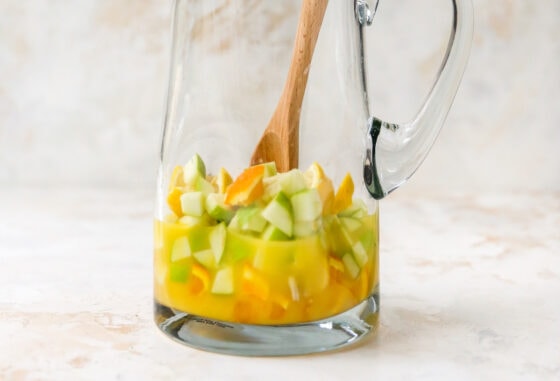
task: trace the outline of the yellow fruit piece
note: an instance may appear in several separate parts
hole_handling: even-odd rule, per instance
[[[336,258],[330,257],[329,258],[329,264],[330,266],[338,271],[343,273],[345,269],[342,261]]]
[[[207,270],[203,267],[198,264],[194,263],[192,267],[192,275],[198,279],[202,284],[202,289],[199,291],[202,292],[208,290],[210,283],[210,276]]]
[[[262,181],[264,174],[265,167],[262,164],[245,169],[239,176],[227,189],[225,196],[225,203],[229,205],[241,205],[246,206],[261,197],[264,191],[264,187]]]
[[[222,194],[226,194],[227,188],[231,185],[233,181],[231,175],[222,167],[219,172],[217,176],[214,179],[214,180],[213,184],[218,188],[218,192]]]
[[[171,192],[174,188],[179,187],[184,187],[185,185],[184,178],[184,174],[183,167],[179,165],[175,166],[171,175],[169,185],[169,191]]]
[[[178,187],[173,187],[167,197],[167,202],[171,210],[177,216],[182,216],[181,197],[182,193],[183,195],[182,189]]]
[[[326,176],[322,167],[318,163],[314,162],[305,172],[305,177],[309,187],[316,188],[319,194],[323,207],[322,215],[326,215],[331,213],[332,205],[334,201],[334,188],[331,179]]]
[[[258,273],[255,269],[247,265],[243,267],[242,278],[242,288],[243,292],[249,295],[253,295],[257,297],[262,300],[267,300],[269,296],[270,292],[270,288],[268,283],[264,277]]]
[[[333,209],[333,213],[338,213],[347,208],[352,204],[352,198],[354,190],[354,184],[351,176],[348,172],[342,181],[342,182],[335,196],[334,200]]]

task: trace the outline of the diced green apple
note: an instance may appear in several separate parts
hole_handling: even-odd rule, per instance
[[[288,197],[283,192],[279,192],[276,196],[264,209],[261,214],[267,221],[279,229],[288,236],[291,237],[293,233],[293,213],[291,203]]]
[[[277,170],[275,162],[270,162],[262,164],[264,167],[264,176],[265,178],[274,176],[277,174]]]
[[[184,214],[190,216],[197,217],[201,217],[205,211],[204,204],[205,198],[203,192],[187,192],[182,194],[180,199],[181,203],[181,208]]]
[[[365,217],[368,213],[367,206],[363,200],[359,198],[354,198],[351,205],[346,209],[340,212],[339,215],[340,216],[357,218],[358,219]]]
[[[263,232],[266,226],[267,222],[262,215],[262,210],[257,207],[250,207],[246,208],[238,209],[237,214],[238,222],[241,229],[247,231],[251,231],[259,233]]]
[[[215,263],[219,265],[224,252],[227,234],[227,231],[224,223],[220,223],[212,229],[209,235],[209,240],[211,249],[214,255]]]
[[[210,223],[208,216],[208,215],[205,214],[200,217],[198,217],[186,215],[182,217],[178,220],[179,223],[188,227],[201,226],[208,226]]]
[[[368,260],[368,255],[366,250],[360,241],[358,241],[352,246],[352,250],[354,257],[355,260],[361,269],[366,264]]]
[[[191,249],[187,237],[180,237],[175,240],[171,252],[171,262],[176,262],[191,256]]]
[[[229,223],[235,214],[232,208],[224,203],[225,194],[215,193],[210,193],[206,198],[205,206],[209,216],[218,221],[224,221],[227,223]]]
[[[361,228],[363,223],[359,220],[355,218],[351,217],[339,217],[339,219],[341,223],[348,232],[353,232]]]
[[[190,271],[190,266],[189,262],[185,260],[182,260],[177,262],[171,263],[169,267],[169,277],[172,282],[176,282],[183,283],[187,281],[189,277]]]
[[[359,275],[360,269],[360,268],[353,258],[352,254],[348,253],[344,255],[343,254],[342,260],[350,276],[354,279]]]
[[[196,154],[183,166],[184,178],[184,182],[187,184],[193,184],[198,175],[204,179],[206,176],[206,170],[204,162],[198,154]]]
[[[274,225],[268,225],[265,229],[261,236],[262,239],[269,241],[281,241],[288,240],[291,238],[288,236]]]
[[[227,267],[218,271],[215,276],[212,286],[211,291],[212,293],[216,294],[231,295],[234,291],[234,282],[233,271],[231,267]]]
[[[316,188],[306,189],[296,193],[291,198],[291,202],[295,221],[312,221],[316,219],[321,215],[323,207],[320,196]]]
[[[195,252],[192,254],[195,259],[206,268],[214,268],[216,263],[214,253],[212,249],[206,249],[208,250],[203,250]]]
[[[216,190],[212,184],[205,178],[201,176],[196,176],[192,186],[193,190],[207,194],[215,192]]]
[[[271,177],[267,177],[263,179],[264,189],[263,200],[267,201],[275,197],[279,192],[283,192],[285,195],[290,196],[307,188],[305,178],[302,172],[296,169],[294,169],[288,172],[280,173]]]
[[[335,255],[340,256],[352,250],[352,240],[349,234],[342,224],[337,216],[330,216],[325,222],[325,230],[328,241],[330,247],[333,251]]]
[[[310,236],[316,233],[319,227],[319,223],[316,219],[315,221],[295,221],[294,224],[294,233],[293,235],[298,238]]]

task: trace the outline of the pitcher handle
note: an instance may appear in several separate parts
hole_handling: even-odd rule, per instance
[[[367,136],[368,142],[364,162],[364,180],[369,193],[376,199],[381,199],[407,181],[423,162],[439,133],[454,99],[469,57],[473,31],[473,9],[471,0],[452,0],[453,8],[453,20],[450,37],[445,55],[433,85],[420,110],[411,122],[402,124],[388,123],[375,117],[371,117]],[[371,23],[373,14],[369,13],[366,18],[363,7],[365,1],[359,0],[356,3],[356,15],[362,25]]]

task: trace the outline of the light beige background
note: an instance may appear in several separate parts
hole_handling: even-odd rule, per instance
[[[154,188],[169,55],[171,1],[93,0],[68,1],[46,0],[3,0],[0,6],[0,186],[113,186]],[[439,140],[424,165],[407,186],[407,192],[560,190],[560,0],[474,0],[476,18],[472,54],[463,82]],[[368,29],[368,50],[370,54],[370,84],[375,114],[393,121],[404,121],[412,117],[436,72],[448,32],[450,7],[447,0],[412,1],[381,1],[373,26]]]

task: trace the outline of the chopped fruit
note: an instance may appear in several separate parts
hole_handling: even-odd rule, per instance
[[[235,211],[230,206],[225,204],[224,200],[225,196],[220,193],[210,193],[206,198],[205,206],[206,210],[210,217],[211,217],[217,221],[224,221],[227,223],[229,223],[235,214]]]
[[[209,235],[209,240],[211,249],[214,255],[215,263],[219,264],[223,255],[225,247],[227,233],[225,223],[221,223],[213,228]]]
[[[217,186],[218,190],[219,193],[224,194],[226,193],[227,188],[231,185],[233,181],[231,176],[224,168],[220,168],[220,170],[218,174],[215,178],[215,185]]]
[[[201,266],[197,264],[193,264],[191,272],[191,274],[199,280],[202,284],[202,290],[200,291],[204,291],[208,289],[210,281],[210,276],[207,270]]]
[[[322,203],[317,189],[309,189],[303,190],[295,194],[291,198],[291,202],[293,210],[294,216],[294,221],[312,221],[316,219],[321,215],[322,211]]]
[[[233,271],[231,267],[225,267],[217,272],[212,286],[211,292],[214,294],[224,294],[226,295],[234,293],[234,286]]]
[[[354,258],[361,269],[362,268],[363,268],[367,262],[368,261],[368,257],[367,252],[365,248],[362,244],[362,243],[358,241],[352,247]]]
[[[294,224],[294,230],[293,228],[294,233],[293,235],[298,238],[303,237],[312,236],[310,235],[316,234],[319,227],[319,223],[316,221],[295,221]]]
[[[180,199],[181,203],[181,207],[183,214],[188,215],[186,216],[201,217],[205,211],[204,204],[205,199],[203,192],[188,192],[181,195]]]
[[[204,193],[202,194],[207,194],[215,192],[215,189],[211,182],[204,178],[198,175],[193,183],[192,188],[194,191],[198,191]]]
[[[184,184],[193,184],[197,177],[206,178],[206,169],[204,163],[198,154],[195,154],[185,165],[183,169],[184,175],[183,173]]]
[[[182,213],[181,201],[182,189],[178,187],[174,187],[169,193],[167,198],[167,202],[171,210],[176,216],[180,216],[184,213]]]
[[[249,295],[253,295],[263,300],[267,300],[269,296],[270,292],[270,287],[267,282],[266,279],[253,268],[247,265],[243,267],[242,278],[243,280],[242,285],[243,291]]]
[[[283,241],[288,240],[291,238],[289,236],[273,225],[268,225],[264,231],[261,236],[262,239],[269,241]]]
[[[354,190],[354,184],[352,178],[348,172],[342,181],[342,182],[336,194],[334,199],[333,210],[334,213],[338,213],[349,207],[352,203],[352,197]]]
[[[195,259],[206,268],[208,269],[215,268],[216,264],[215,257],[213,250],[209,249],[205,250],[203,250],[195,252],[192,254]]]
[[[308,169],[305,173],[306,180],[309,187],[317,190],[319,194],[323,208],[323,215],[329,214],[333,204],[334,200],[334,188],[331,179],[325,176],[323,168],[317,163],[313,163]]]
[[[189,276],[190,264],[188,261],[183,260],[177,262],[171,263],[169,267],[169,277],[172,282],[184,283],[188,280]]]
[[[267,222],[262,215],[262,210],[257,207],[251,207],[247,208],[241,209],[237,212],[238,226],[241,230],[254,232],[259,233],[263,232],[266,226]]]
[[[270,162],[261,164],[264,168],[264,178],[274,176],[278,173],[277,170],[275,162]]]
[[[342,224],[347,231],[352,232],[358,230],[362,225],[359,219],[354,218],[350,217],[339,217],[339,219]]]
[[[191,227],[196,226],[206,226],[210,224],[210,222],[206,215],[204,215],[200,217],[186,215],[180,218],[179,218],[178,222],[183,225]]]
[[[354,279],[359,275],[360,269],[360,268],[353,258],[352,254],[348,253],[349,254],[345,254],[342,258],[342,261],[351,277]]]
[[[213,319],[248,324],[295,324],[319,320],[341,313],[373,293],[378,281],[377,211],[367,207],[363,199],[353,198],[354,184],[349,174],[343,179],[336,195],[331,181],[319,164],[314,163],[305,172],[295,169],[285,173],[278,173],[273,162],[247,168],[233,181],[225,169],[221,168],[216,175],[208,175],[201,158],[196,154],[184,167],[178,166],[173,172],[167,197],[168,210],[163,212],[155,227],[154,290],[157,301],[172,309]]]
[[[342,261],[338,259],[333,257],[329,257],[329,265],[339,272],[344,272],[345,267]]]
[[[350,206],[339,213],[340,216],[358,218],[362,218],[366,216],[368,214],[367,207],[364,201],[360,199],[355,198]]]
[[[295,279],[292,275],[288,279],[288,283],[292,299],[292,300],[297,301],[301,300],[300,299],[300,295],[296,280]]]
[[[171,175],[169,185],[169,191],[172,191],[175,187],[182,188],[185,186],[184,178],[184,174],[183,167],[178,165],[179,166],[175,166]]]
[[[264,172],[265,168],[264,165],[258,165],[247,168],[227,189],[225,199],[225,203],[231,205],[240,205],[247,206],[262,196],[264,190],[262,181],[264,176]]]
[[[330,247],[333,251],[335,255],[340,256],[351,250],[352,246],[352,238],[346,230],[342,225],[339,218],[335,216],[331,216],[331,218],[327,221],[325,230],[327,235],[327,239]]]
[[[280,192],[276,196],[266,207],[262,212],[261,216],[288,236],[292,236],[293,232],[293,213],[290,201],[284,193]]]
[[[289,197],[294,194],[307,188],[305,178],[302,172],[296,169],[294,169],[287,172],[278,174],[264,179],[263,183],[265,184],[263,198],[266,202],[267,201],[275,197],[280,191]]]
[[[176,262],[182,260],[191,256],[191,249],[187,237],[181,237],[176,239],[173,245],[171,253],[171,262]]]

